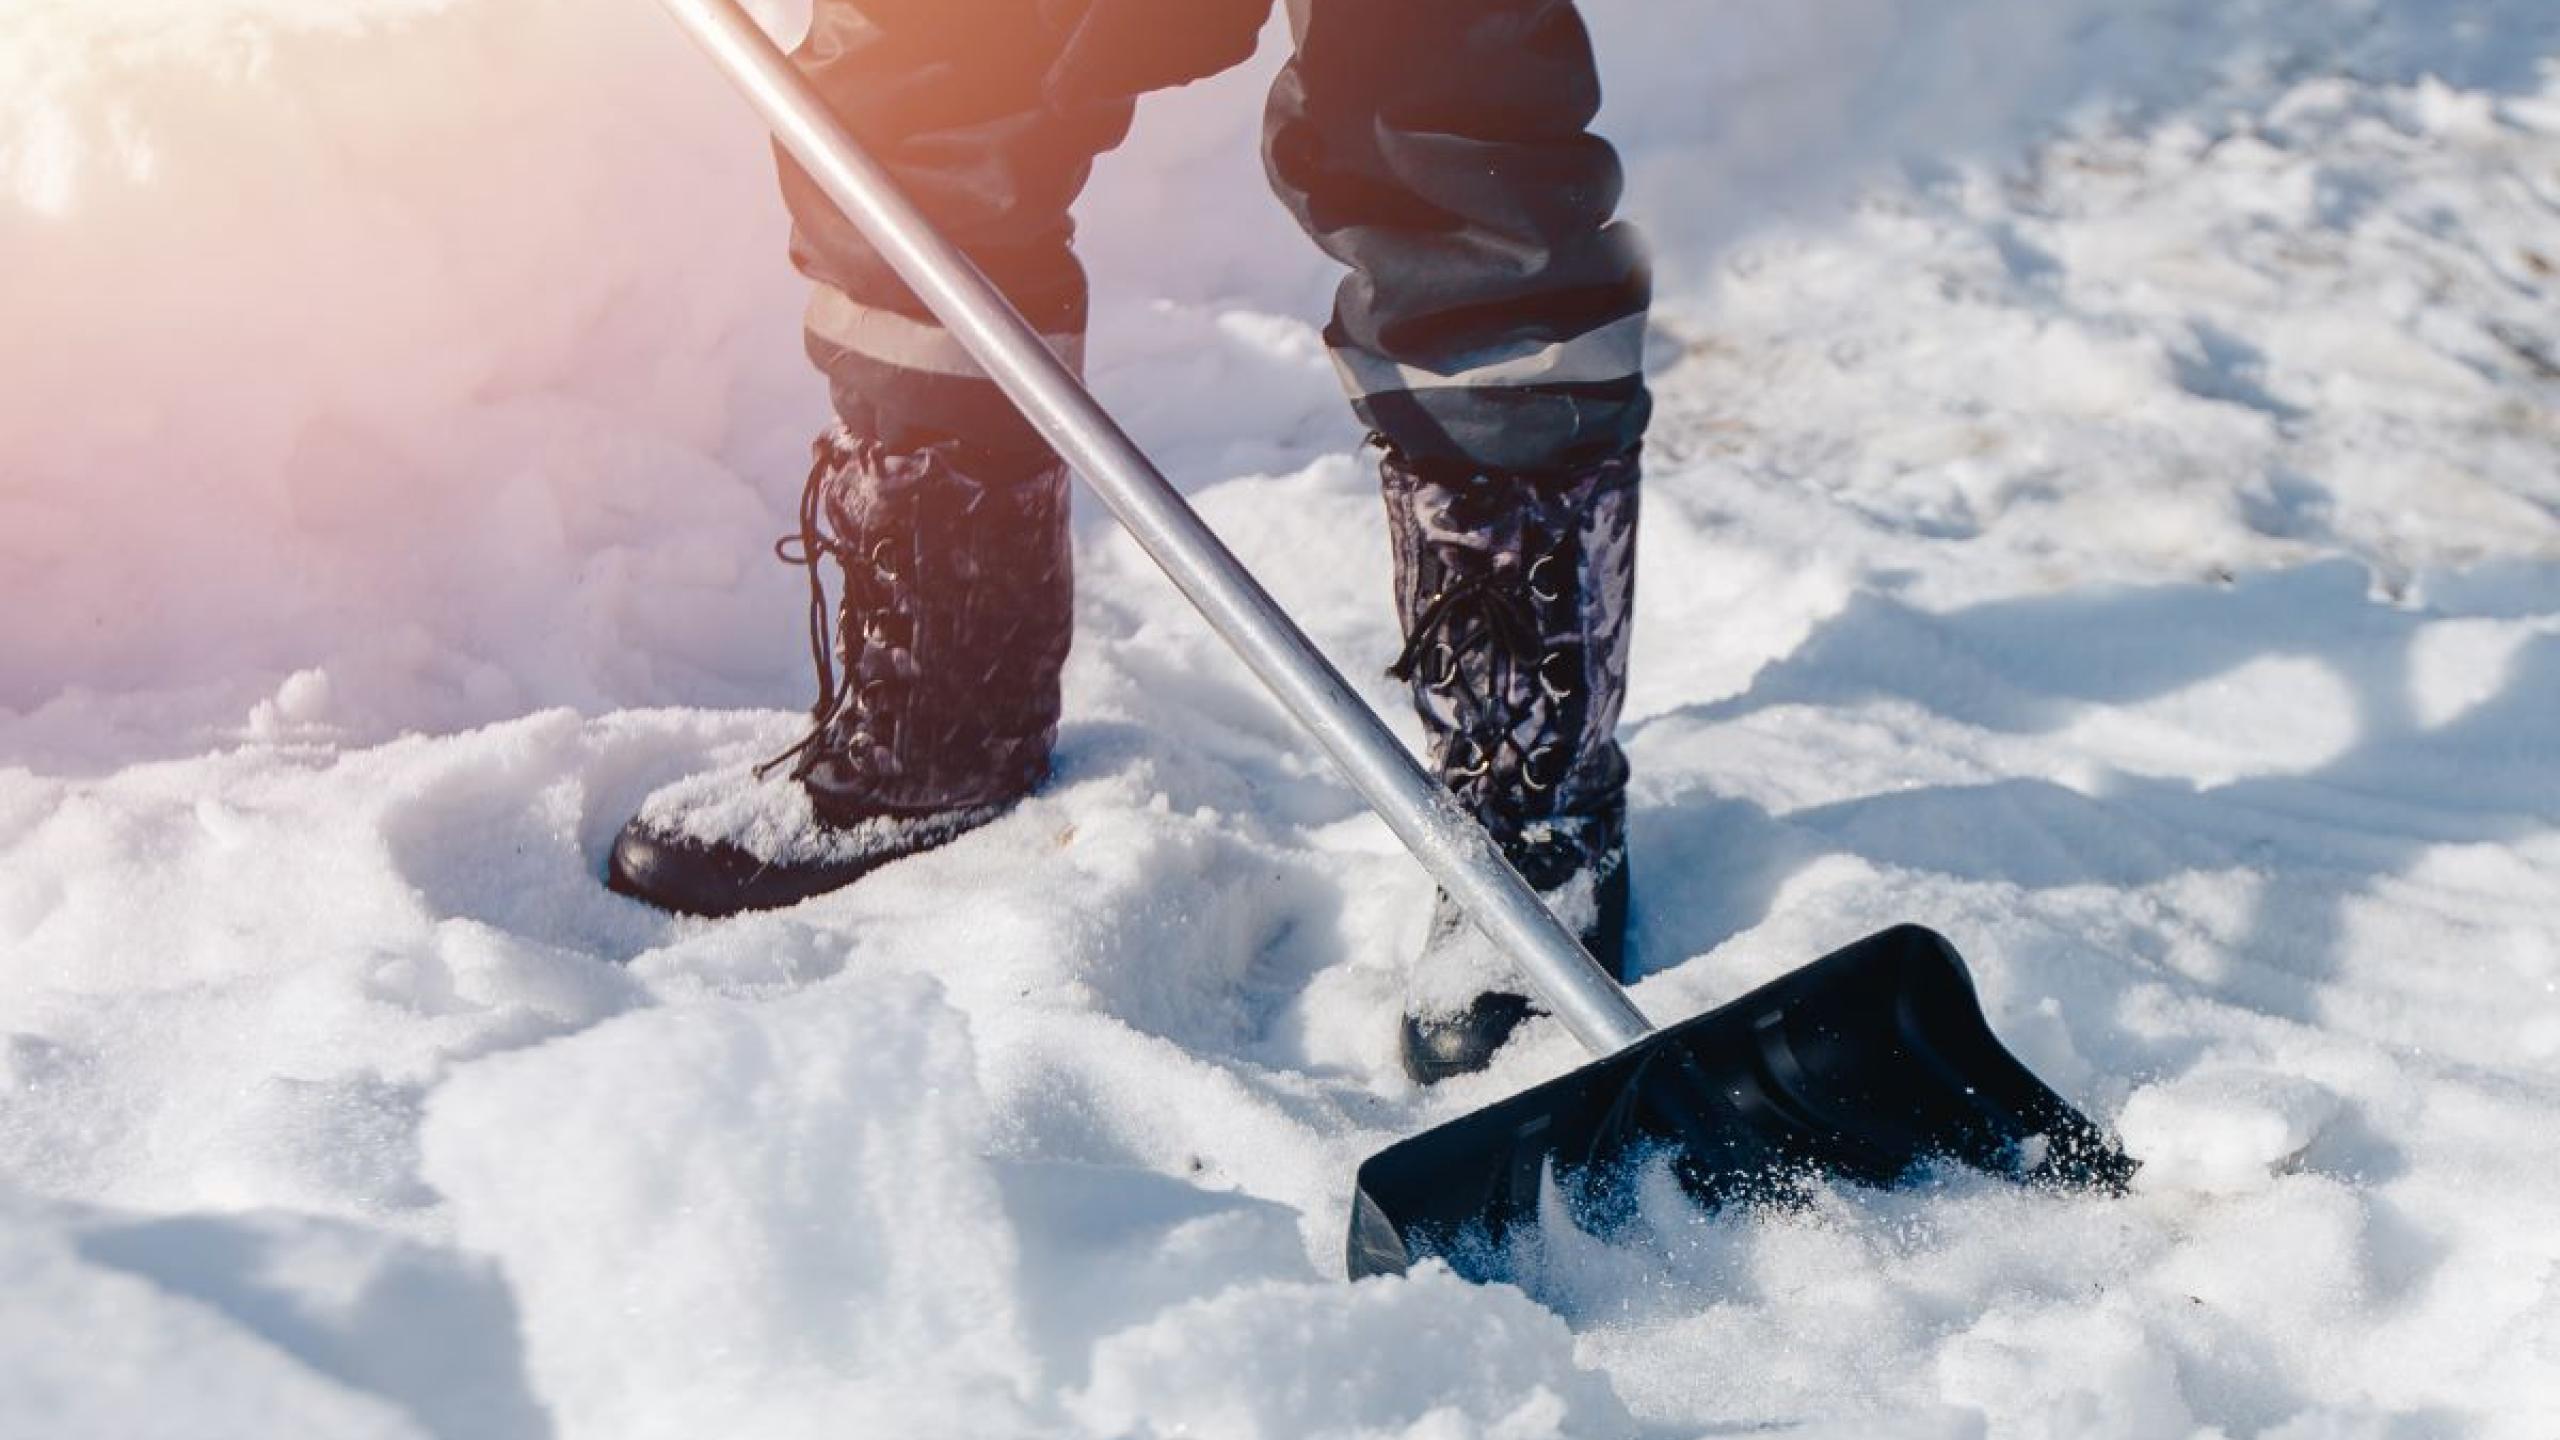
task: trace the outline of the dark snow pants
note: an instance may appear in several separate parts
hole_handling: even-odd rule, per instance
[[[1622,189],[1618,158],[1589,128],[1600,101],[1590,41],[1571,0],[1288,0],[1298,48],[1271,93],[1263,147],[1273,186],[1312,239],[1351,269],[1325,334],[1362,421],[1413,460],[1528,473],[1589,465],[1633,447],[1651,405],[1640,373],[1649,279],[1633,232],[1611,219]],[[1088,303],[1069,212],[1096,158],[1126,137],[1137,95],[1213,74],[1249,56],[1272,0],[820,0],[797,63],[925,210],[1072,360],[1080,353]],[[790,162],[783,163],[796,264],[817,283],[805,335],[847,426],[893,443],[954,439],[993,456],[1035,464],[1046,451],[972,362]]]

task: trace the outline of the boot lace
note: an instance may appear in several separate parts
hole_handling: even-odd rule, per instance
[[[1553,705],[1564,700],[1579,681],[1579,665],[1569,650],[1545,648],[1536,607],[1565,599],[1564,556],[1553,551],[1537,553],[1520,572],[1464,545],[1434,544],[1443,572],[1441,586],[1416,616],[1404,646],[1386,673],[1400,681],[1420,683],[1456,698],[1462,719],[1443,754],[1444,775],[1461,795],[1483,791],[1505,757],[1515,766],[1522,785],[1535,795],[1560,785],[1573,760],[1569,748],[1553,742],[1524,746],[1506,701],[1511,678],[1525,666],[1535,679],[1535,704]],[[1502,663],[1486,667],[1487,689],[1481,691],[1470,681],[1466,659],[1481,646]]]
[[[759,780],[789,765],[793,779],[805,779],[826,753],[826,739],[848,714],[856,711],[861,692],[850,673],[838,677],[833,614],[824,580],[823,564],[834,559],[853,586],[860,566],[874,559],[861,553],[860,537],[837,534],[827,520],[824,498],[827,482],[850,457],[839,440],[820,441],[800,502],[798,532],[777,538],[772,549],[778,560],[805,569],[809,593],[808,638],[819,693],[810,711],[812,726],[794,745],[754,767]]]

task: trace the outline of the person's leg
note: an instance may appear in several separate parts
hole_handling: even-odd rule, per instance
[[[1621,178],[1614,151],[1588,130],[1600,100],[1588,36],[1570,0],[1291,0],[1300,50],[1273,89],[1265,155],[1276,189],[1317,243],[1351,267],[1326,334],[1358,412],[1388,449],[1383,476],[1407,646],[1394,672],[1411,681],[1439,773],[1606,964],[1621,966],[1628,876],[1624,850],[1625,762],[1613,738],[1627,678],[1639,444],[1651,405],[1641,373],[1649,279],[1633,234],[1613,219]],[[1405,1060],[1426,1081],[1481,1067],[1529,1009],[1518,982],[1443,896],[1408,987]]]
[[[1651,407],[1640,371],[1650,278],[1632,230],[1612,218],[1623,184],[1615,151],[1589,130],[1600,102],[1590,40],[1571,0],[1290,0],[1299,51],[1273,87],[1264,154],[1276,190],[1317,244],[1350,268],[1326,334],[1362,418],[1407,460],[1533,474],[1608,460],[1638,443]]]
[[[652,795],[616,842],[607,877],[615,889],[671,910],[712,915],[797,903],[992,819],[1046,778],[1073,615],[1066,471],[1034,432],[795,164],[782,165],[796,264],[816,283],[806,322],[806,348],[827,378],[839,427],[819,441],[787,557],[809,569],[810,639],[820,689],[807,735],[757,771],[697,776]],[[1071,358],[1082,345],[1087,295],[1068,212],[1096,157],[1127,133],[1128,97],[1057,102],[1047,81],[1071,34],[1053,25],[1055,0],[821,0],[797,60],[844,122],[923,208]]]
[[[845,124],[935,225],[973,259],[1065,356],[1079,357],[1087,318],[1087,285],[1073,250],[1072,204],[1089,178],[1094,159],[1125,137],[1134,107],[1128,96],[1053,100],[1049,79],[1070,39],[1051,23],[1058,6],[1040,0],[818,0],[812,26],[794,58]],[[804,331],[810,357],[827,376],[835,409],[849,431],[900,451],[956,441],[1007,470],[1045,465],[1048,450],[963,351],[794,162],[783,157],[783,191],[793,220],[792,260],[814,283]]]

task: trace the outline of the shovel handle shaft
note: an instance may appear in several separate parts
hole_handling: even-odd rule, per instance
[[[1594,1054],[1611,1054],[1644,1038],[1653,1028],[1613,977],[1582,948],[1448,792],[1425,771],[972,261],[938,233],[846,131],[784,54],[736,0],[661,0],[664,5],[747,98],[786,149],[1049,442],[1079,471],[1127,531],[1331,758],[1402,842],[1490,939],[1516,961],[1569,1030]]]

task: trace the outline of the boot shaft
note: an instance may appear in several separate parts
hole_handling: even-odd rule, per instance
[[[841,823],[881,816],[929,815],[1011,802],[1045,779],[1061,710],[1061,674],[1071,639],[1073,599],[1067,473],[1060,463],[1000,479],[966,473],[951,451],[937,446],[902,454],[840,433],[820,441],[794,557],[811,566],[813,640],[821,682],[812,733],[795,755],[794,771],[825,818]],[[832,564],[840,587],[830,628],[820,571]]]

